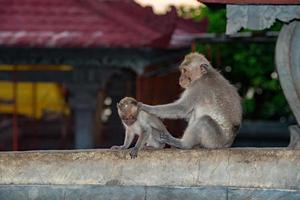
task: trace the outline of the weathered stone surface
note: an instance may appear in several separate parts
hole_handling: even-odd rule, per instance
[[[207,187],[153,187],[149,186],[145,187],[141,186],[112,186],[90,185],[0,185],[0,199],[7,200],[63,200],[109,200],[120,200],[124,199],[129,200],[194,200],[261,200],[296,200],[300,199],[300,192],[292,190],[278,190],[268,189],[246,188]]]
[[[171,150],[171,149],[151,151],[141,151],[137,159],[131,160],[127,151],[94,150],[80,151],[50,151],[16,152],[4,152],[0,153],[0,184],[66,184],[70,185],[83,184],[133,186],[181,186],[185,187],[196,186],[223,186],[283,189],[300,189],[300,150],[279,149],[237,149],[210,150]]]
[[[184,187],[146,187],[146,192],[145,199],[150,200],[196,200],[194,199],[201,200],[227,200],[226,198],[227,194],[227,190],[226,188],[216,187],[188,187],[190,188]]]
[[[245,188],[241,189],[235,188],[229,188],[228,191],[228,200],[296,200],[300,199],[300,191],[290,190],[271,190],[265,189]]]
[[[54,185],[26,185],[28,186],[20,185],[19,186],[13,185],[2,185],[0,188],[0,199],[11,200],[27,199],[30,200],[84,200],[120,200],[124,199],[129,200],[185,200],[226,200],[227,191],[225,188],[205,187],[193,187],[189,188],[185,187],[153,187],[131,186],[108,186],[86,185],[79,185],[75,186],[65,185],[64,186],[60,185],[52,186]]]
[[[108,186],[82,185],[73,186],[67,185],[30,185],[2,185],[0,188],[0,199],[3,200],[63,200],[119,200],[123,199],[130,200],[141,200],[145,199],[145,188],[140,186],[134,187]]]
[[[271,27],[276,20],[279,20],[283,22],[289,22],[294,19],[300,19],[300,5],[227,5],[226,16],[227,14],[227,19],[226,34],[233,34],[240,30],[241,28],[245,28],[253,30],[262,30]]]

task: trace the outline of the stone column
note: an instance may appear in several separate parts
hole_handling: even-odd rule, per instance
[[[300,122],[300,52],[300,22],[295,21],[288,24],[285,24],[280,32],[277,42],[276,47],[276,65],[279,76],[279,78],[283,91],[291,109],[296,119],[298,124],[290,127],[291,136],[290,143],[289,147],[296,148],[300,148],[300,130],[299,126]]]
[[[94,116],[96,108],[96,101],[97,93],[99,86],[97,85],[89,84],[83,85],[85,84],[70,84],[69,87],[71,94],[70,100],[70,104],[74,114],[74,118],[75,124],[74,126],[75,136],[74,148],[78,149],[82,149],[93,148],[93,136],[92,132],[94,120]]]

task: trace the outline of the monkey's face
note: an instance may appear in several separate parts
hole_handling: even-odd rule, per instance
[[[187,88],[196,80],[200,79],[203,75],[207,73],[207,64],[201,64],[199,65],[194,66],[188,65],[184,65],[184,66],[180,68],[181,74],[180,78],[179,79],[179,83],[182,88]]]
[[[127,97],[123,99],[117,104],[118,112],[118,113],[121,119],[125,124],[129,126],[133,124],[137,119],[138,113],[138,108],[136,100],[132,98]]]
[[[129,126],[135,123],[136,119],[137,121],[138,110],[136,106],[128,106],[128,108],[125,108],[121,110],[122,109],[118,109],[118,112],[121,119],[125,124]]]
[[[188,67],[184,66],[186,67],[183,67],[180,69],[181,73],[181,75],[179,79],[179,83],[182,88],[187,88],[192,82],[192,76]]]
[[[198,54],[189,54],[182,63],[179,68],[180,68],[181,75],[179,79],[179,83],[181,87],[186,89],[187,88],[196,80],[199,79],[208,72],[209,64],[207,60],[202,55]]]

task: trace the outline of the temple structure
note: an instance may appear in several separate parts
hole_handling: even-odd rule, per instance
[[[291,149],[282,148],[270,149],[249,148],[180,150],[141,151],[138,158],[133,160],[123,151],[100,150],[72,151],[0,152],[0,199],[133,199],[178,199],[229,200],[252,199],[261,200],[274,199],[300,199],[300,149],[293,149],[300,146],[297,140],[291,140]],[[93,48],[81,48],[79,44],[89,45],[91,40],[85,38],[88,32],[73,36],[78,39],[74,44],[66,39],[59,40],[59,37],[64,38],[64,34],[50,33],[51,40],[41,36],[46,43],[39,43],[40,40],[28,40],[30,35],[24,32],[20,34],[20,29],[15,30],[16,27],[25,27],[23,22],[11,29],[9,22],[1,41],[3,46],[0,50],[0,64],[68,64],[75,68],[69,72],[36,72],[32,73],[16,71],[0,73],[0,79],[5,80],[53,81],[66,84],[73,94],[70,101],[75,114],[76,132],[76,144],[78,148],[90,148],[89,129],[91,125],[91,114],[96,105],[95,96],[109,81],[113,77],[120,79],[119,73],[124,73],[121,68],[131,68],[137,75],[148,71],[147,67],[154,68],[161,64],[171,65],[172,61],[186,53],[186,49],[170,48],[173,36],[169,23],[174,17],[172,12],[166,18],[165,27],[161,27],[163,35],[140,24],[136,21],[142,20],[147,24],[147,18],[135,18],[136,22],[132,29],[137,33],[127,34],[130,39],[129,46],[119,46],[114,43],[109,46]],[[276,61],[282,87],[299,124],[299,48],[300,28],[298,20],[300,15],[299,6],[290,4],[300,4],[300,0],[203,0],[205,3],[227,3],[228,33],[237,31],[241,27],[265,29],[275,18],[286,22],[278,38],[276,49]],[[98,13],[95,18],[106,16],[117,20],[118,31],[106,36],[104,42],[123,40],[115,35],[123,31],[122,24],[127,23],[131,15],[139,12],[130,7],[131,3],[127,1],[120,1],[120,6],[116,5],[109,13],[104,10],[110,1],[77,1],[73,0],[63,1],[54,0],[47,3],[36,0],[23,0],[21,7],[36,9],[33,13],[39,15],[44,12],[51,16],[63,11],[54,8],[50,14],[48,9],[40,10],[41,4],[48,8],[57,3],[65,6],[88,9]],[[0,0],[3,5],[0,13],[7,12],[1,23],[11,19],[17,23],[22,22],[23,18],[8,16],[12,13],[18,14],[23,13],[16,4],[21,1]],[[290,128],[296,139],[300,127],[296,125]],[[68,19],[66,13],[53,23],[57,24]],[[81,26],[73,26],[70,20],[60,27],[64,29],[69,25],[75,29]],[[101,34],[89,31],[100,43]],[[129,9],[131,14],[125,14],[121,8]],[[117,91],[118,85],[112,84],[113,91]],[[145,40],[140,37],[140,31],[145,35]],[[55,45],[50,48],[41,44]],[[39,20],[34,17],[30,21]],[[173,34],[176,27],[174,22]],[[282,4],[277,7],[273,4]],[[107,23],[106,28],[112,25]],[[138,41],[131,35],[135,35]]]
[[[121,138],[122,131],[120,126],[116,126],[117,120],[116,110],[113,105],[112,120],[105,128],[109,132],[118,132],[119,136],[108,135],[104,136],[96,133],[91,134],[93,129],[101,130],[99,126],[94,127],[101,119],[94,123],[94,114],[102,114],[101,110],[96,110],[97,100],[102,101],[108,96],[112,99],[111,106],[122,97],[126,95],[144,97],[140,93],[141,83],[148,85],[149,81],[138,81],[140,76],[149,71],[153,72],[158,70],[171,68],[185,54],[189,51],[194,35],[201,33],[206,30],[207,20],[203,20],[197,23],[190,20],[182,19],[177,16],[175,9],[173,9],[165,15],[155,15],[150,7],[142,7],[133,1],[129,0],[120,1],[74,0],[60,1],[62,0],[41,1],[35,0],[16,1],[0,0],[0,65],[0,80],[19,82],[28,81],[62,83],[69,93],[68,101],[74,114],[75,138],[75,148],[89,148],[102,146],[101,144],[111,145],[113,138]],[[39,66],[37,70],[3,70],[8,65],[18,66],[23,65]],[[73,70],[46,70],[48,65],[69,65]],[[18,140],[18,134],[17,125],[14,121],[14,136],[15,144]],[[107,94],[107,90],[114,91]],[[174,96],[173,92],[168,96]],[[92,143],[97,140],[97,144]]]

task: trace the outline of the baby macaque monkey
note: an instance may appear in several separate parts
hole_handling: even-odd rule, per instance
[[[162,118],[167,118],[172,119],[183,118],[188,120],[188,125],[181,139],[175,138],[167,134],[161,134],[161,141],[181,149],[189,149],[194,147],[211,148],[222,148],[231,146],[235,138],[242,120],[242,109],[240,99],[236,89],[215,69],[211,65],[207,59],[202,54],[196,53],[192,53],[187,55],[179,67],[181,74],[179,81],[180,86],[185,89],[180,98],[176,101],[169,104],[152,106],[139,103],[139,107],[143,110],[156,116]]]
[[[121,146],[114,146],[110,149],[128,149],[133,140],[135,135],[138,135],[138,139],[136,145],[130,150],[130,154],[131,158],[136,158],[139,150],[145,147],[156,148],[160,149],[164,148],[165,144],[159,141],[160,134],[163,133],[169,136],[169,134],[163,123],[155,116],[145,112],[139,109],[137,101],[133,98],[129,97],[125,97],[117,104],[118,112],[126,131],[125,136],[124,144]]]

